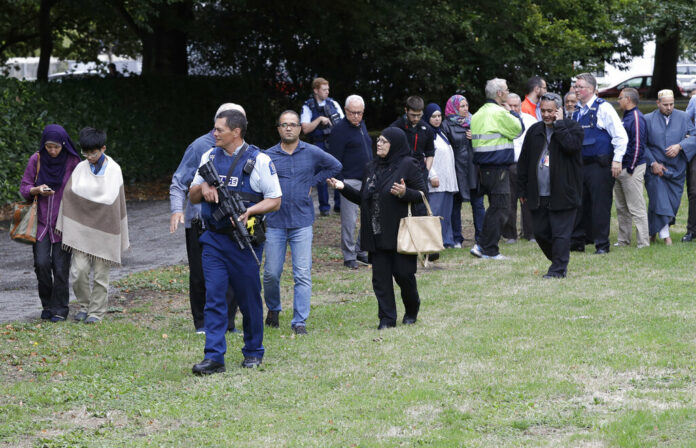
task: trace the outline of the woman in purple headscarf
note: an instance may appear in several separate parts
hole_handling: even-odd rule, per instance
[[[477,193],[478,185],[478,177],[473,162],[473,152],[470,128],[471,115],[467,99],[463,96],[458,94],[450,97],[446,104],[445,111],[445,117],[442,121],[441,127],[442,131],[448,138],[453,149],[455,157],[455,163],[459,193],[454,196],[451,219],[453,236],[455,247],[460,248],[464,240],[461,231],[461,205],[464,200],[471,203],[475,233],[475,240],[477,241],[482,229],[485,212],[483,197]]]
[[[21,182],[20,193],[28,200],[38,195],[37,222],[37,242],[33,245],[34,265],[38,281],[39,294],[43,309],[40,318],[54,322],[64,321],[68,315],[69,287],[68,283],[71,254],[62,249],[61,237],[55,230],[56,223],[64,188],[74,169],[80,160],[72,141],[63,127],[52,123],[44,128],[38,151],[30,157]]]

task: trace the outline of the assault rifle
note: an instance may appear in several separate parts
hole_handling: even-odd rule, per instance
[[[248,247],[259,267],[261,264],[252,246],[252,238],[244,224],[239,221],[239,217],[247,211],[240,196],[235,192],[229,190],[226,186],[220,183],[219,176],[212,160],[210,160],[199,168],[199,173],[206,183],[215,188],[218,193],[218,207],[213,213],[213,217],[217,222],[229,217],[234,223],[234,227],[230,233],[232,237],[242,250]]]

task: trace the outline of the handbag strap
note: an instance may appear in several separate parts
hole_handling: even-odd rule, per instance
[[[36,170],[35,179],[35,185],[37,181],[38,180],[38,176],[40,168],[40,154],[38,151],[37,154]]]
[[[427,216],[433,216],[433,214],[428,201],[424,193],[424,192],[419,190],[420,195],[421,194],[422,198],[427,210]],[[408,205],[408,217],[412,217],[411,208],[411,202],[409,202]]]
[[[425,204],[428,214],[428,216],[433,216],[433,214],[428,201],[423,191],[419,190],[420,195],[421,194],[423,201]]]

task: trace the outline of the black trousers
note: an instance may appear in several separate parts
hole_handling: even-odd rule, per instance
[[[569,259],[571,235],[577,211],[577,209],[554,211],[548,209],[549,201],[549,197],[540,197],[540,208],[531,211],[533,217],[534,235],[539,246],[545,255],[552,263],[548,270],[548,274],[566,275]]]
[[[195,328],[200,329],[204,328],[204,311],[206,300],[206,288],[203,274],[202,257],[202,246],[198,240],[203,231],[200,220],[193,220],[190,228],[185,228],[186,238],[186,246],[190,272],[189,291],[191,309]],[[237,309],[237,305],[231,286],[227,291],[228,330],[235,329],[235,317]]]
[[[69,276],[71,260],[71,253],[63,250],[61,242],[51,243],[50,237],[46,235],[42,240],[33,244],[34,267],[38,282],[38,290],[43,310],[49,311],[54,315],[67,317],[69,310]]]
[[[499,249],[498,245],[503,227],[507,220],[510,201],[510,194],[509,171],[508,167],[480,167],[479,171],[480,179],[480,191],[482,195],[488,195],[489,201],[489,207],[485,213],[479,245],[483,254],[490,256],[495,256],[499,254]]]
[[[688,163],[687,172],[687,192],[689,208],[688,209],[687,232],[690,233],[696,234],[696,156]]]
[[[570,244],[574,247],[578,247],[593,243],[597,249],[603,249],[609,251],[610,247],[609,240],[610,224],[614,182],[610,166],[611,162],[609,159],[609,166],[595,162],[584,164],[583,169],[583,181],[582,210],[577,214]]]
[[[378,303],[378,316],[381,324],[392,326],[396,325],[397,315],[393,282],[392,277],[400,287],[406,315],[416,317],[419,310],[420,302],[415,275],[416,269],[416,256],[399,254],[394,250],[378,250],[370,253],[372,265],[372,284]]]
[[[517,170],[517,164],[512,164],[509,169],[510,189],[510,206],[508,213],[507,221],[503,227],[502,232],[503,239],[518,239],[517,218],[517,206],[518,200],[517,181],[518,177]],[[520,236],[528,240],[533,239],[533,225],[532,216],[527,204],[521,204],[521,232]]]

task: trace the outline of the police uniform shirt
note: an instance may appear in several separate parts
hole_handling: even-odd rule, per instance
[[[312,113],[310,109],[307,105],[303,105],[302,109],[300,123],[312,123]],[[335,100],[331,100],[333,103],[340,117],[340,118],[344,118],[344,114],[339,104]],[[326,100],[316,103],[321,108],[326,104]]]
[[[606,130],[610,137],[613,149],[613,161],[621,163],[628,143],[628,137],[622,122],[615,109],[610,103],[605,101],[604,103],[598,105],[596,113],[597,121],[596,126],[600,129]],[[589,106],[593,104],[598,97],[594,94],[587,104],[581,104],[579,101],[577,106],[580,110],[580,117],[589,112]]]
[[[262,194],[264,198],[278,198],[282,196],[282,192],[276,170],[269,156],[259,151],[256,157],[256,162],[253,170],[250,176],[250,186],[253,190]],[[199,167],[207,163],[215,146],[202,155]],[[197,171],[195,176],[191,184],[192,186],[202,184],[204,180]],[[240,145],[235,151],[233,155],[229,155],[225,150],[220,152],[226,157],[234,157],[243,145]]]

